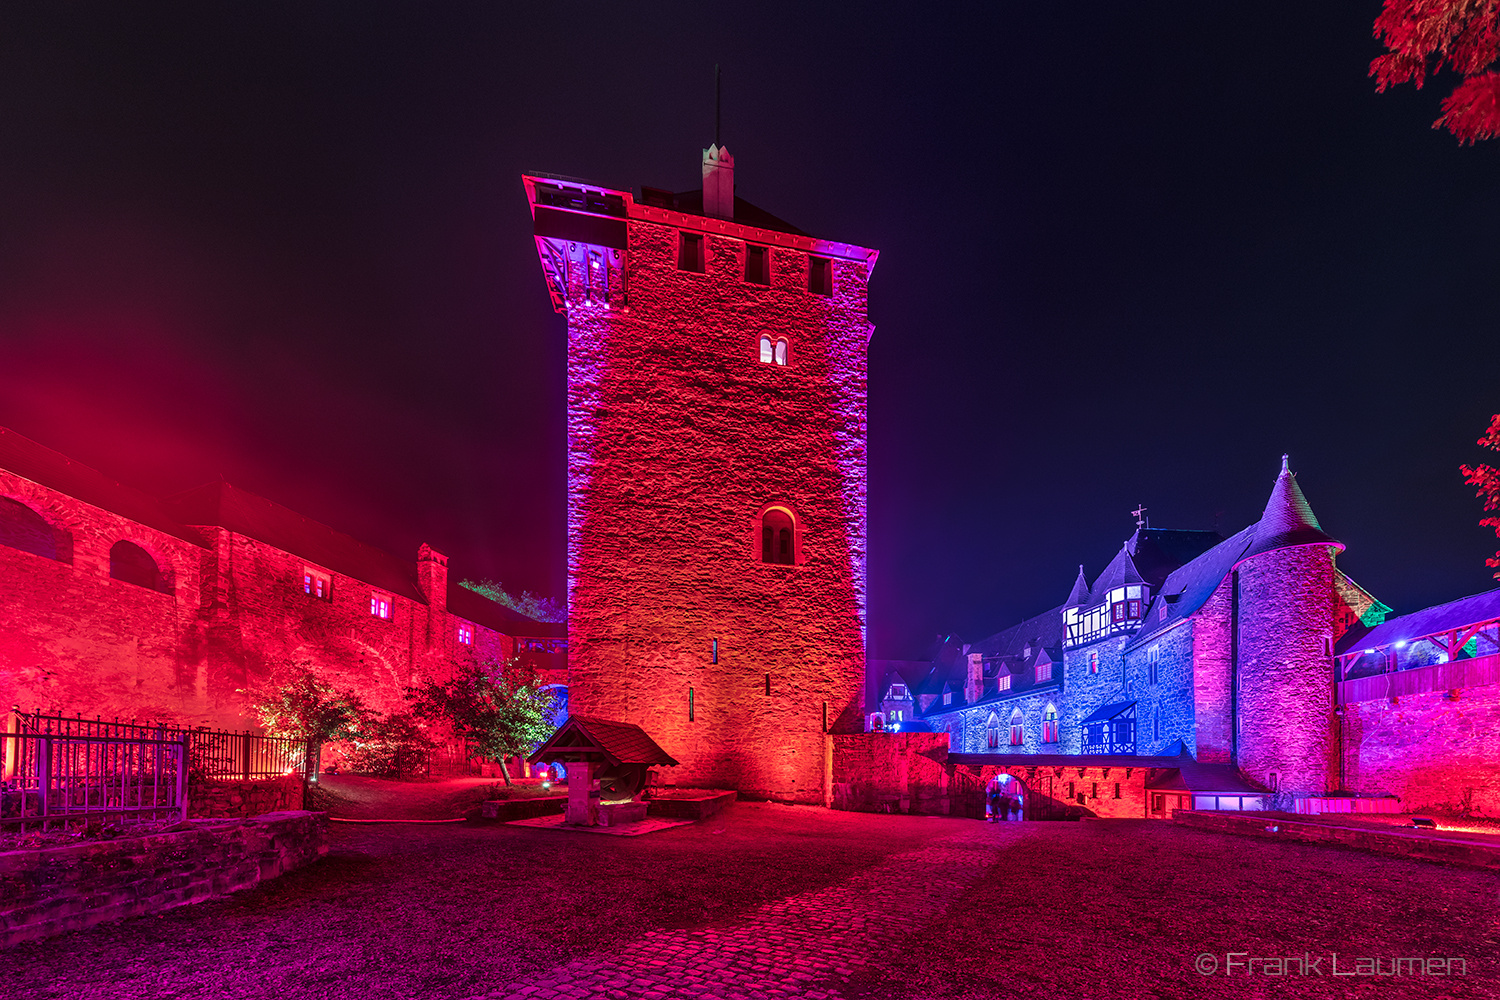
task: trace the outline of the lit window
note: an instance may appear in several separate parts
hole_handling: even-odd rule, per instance
[[[1099,659],[1097,651],[1091,651],[1088,655],[1088,670],[1091,675],[1097,675],[1099,672]]]
[[[1154,645],[1148,648],[1148,667],[1149,683],[1155,685],[1158,681],[1158,667],[1160,656],[1160,649],[1159,645]]]
[[[779,366],[786,366],[788,362],[788,340],[784,338],[773,339],[770,335],[762,335],[759,340],[759,359],[761,363]]]
[[[952,691],[944,691],[942,700],[944,705],[950,705],[952,701]]]
[[[749,283],[764,285],[770,285],[769,256],[769,248],[762,246],[747,245],[745,251],[745,267],[744,280]]]
[[[998,718],[992,715],[989,720],[987,727],[987,749],[998,749],[999,743],[999,722]]]
[[[700,273],[705,272],[704,257],[704,235],[695,233],[681,232],[679,243],[678,270]]]
[[[770,564],[793,565],[796,560],[796,545],[794,524],[789,512],[780,508],[769,508],[761,515],[761,561]]]
[[[808,264],[808,291],[815,294],[824,295],[832,295],[832,270],[831,261],[825,258],[809,257]]]
[[[1024,744],[1024,733],[1023,718],[1019,708],[1013,712],[1010,721],[1010,745],[1015,746],[1020,746]]]
[[[1111,605],[1111,617],[1112,623],[1119,623],[1124,621],[1126,617],[1126,602],[1117,602]]]
[[[1142,611],[1142,602],[1137,599],[1127,600],[1127,617],[1131,619],[1137,619],[1141,617]]]
[[[1054,705],[1049,703],[1046,707],[1043,724],[1043,743],[1059,743],[1057,713]]]
[[[903,684],[892,684],[890,691],[890,697],[894,700],[906,700],[908,697],[907,687]]]
[[[331,578],[328,574],[309,568],[305,567],[303,575],[304,593],[321,600],[331,600]]]
[[[997,692],[1002,692],[1010,689],[1012,679],[1008,673],[1000,675],[996,679]]]
[[[372,594],[370,602],[370,612],[372,616],[385,620],[391,620],[393,616],[393,609],[391,597],[378,594]]]
[[[1039,683],[1052,680],[1052,662],[1050,660],[1037,663],[1035,668],[1036,682]]]
[[[473,629],[471,625],[465,624],[458,624],[458,643],[465,645],[473,645]]]

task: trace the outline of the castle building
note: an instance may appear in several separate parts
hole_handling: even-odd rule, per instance
[[[442,678],[460,661],[524,656],[559,688],[567,683],[564,625],[534,621],[449,580],[446,556],[423,545],[415,562],[393,556],[255,494],[220,481],[164,499],[130,488],[8,429],[0,428],[0,706],[237,729],[255,728],[244,693],[282,665],[304,664],[338,687],[357,691],[371,707],[386,712],[403,706],[403,688],[423,676]]]
[[[992,765],[1023,761],[1030,770],[1017,781],[1074,777],[1047,796],[1105,815],[1165,815],[1172,807],[1247,808],[1344,791],[1334,672],[1336,647],[1348,634],[1380,623],[1390,611],[1334,565],[1342,545],[1324,532],[1284,459],[1260,520],[1226,539],[1213,532],[1151,528],[1143,523],[1091,584],[1082,569],[1064,603],[968,647],[951,640],[942,645],[924,676],[889,676],[879,688],[869,728],[887,728],[892,688],[913,692],[914,729],[948,733],[954,757]]]
[[[568,590],[571,705],[576,712],[639,725],[679,762],[669,780],[793,802],[825,802],[830,791],[828,732],[862,730],[866,613],[866,409],[867,287],[876,251],[813,237],[735,196],[732,155],[716,144],[702,154],[702,189],[678,194],[645,187],[640,194],[539,174],[523,177],[534,221],[536,247],[554,307],[567,316]]]

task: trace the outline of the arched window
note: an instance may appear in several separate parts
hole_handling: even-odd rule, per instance
[[[999,735],[1000,721],[997,715],[992,713],[989,718],[986,726],[987,732],[987,748],[992,750],[998,749],[999,743]]]
[[[7,498],[0,498],[0,544],[55,560],[59,558],[57,538],[50,524],[32,509],[24,504]]]
[[[761,517],[760,547],[762,563],[790,565],[795,564],[795,532],[793,520],[789,512],[780,508],[773,507],[766,510]]]
[[[788,362],[789,341],[786,337],[774,338],[767,334],[762,334],[759,340],[759,359],[761,363],[786,366]]]
[[[1043,727],[1043,743],[1059,743],[1057,713],[1054,705],[1050,703],[1045,708]]]
[[[872,732],[883,732],[885,728],[884,718],[878,713],[872,716],[871,726]]]
[[[1015,746],[1020,746],[1024,744],[1024,733],[1023,718],[1021,710],[1017,709],[1012,712],[1010,723],[1010,745]]]
[[[154,558],[140,546],[128,541],[119,541],[110,549],[110,577],[160,592],[170,592],[167,582]]]

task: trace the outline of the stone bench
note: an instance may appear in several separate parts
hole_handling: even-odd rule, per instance
[[[649,803],[642,801],[632,801],[623,803],[601,804],[598,810],[598,826],[617,827],[630,823],[639,822],[646,820]]]

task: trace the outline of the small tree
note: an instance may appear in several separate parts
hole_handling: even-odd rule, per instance
[[[1500,511],[1500,469],[1486,464],[1471,466],[1466,464],[1459,467],[1466,478],[1466,483],[1477,487],[1476,496],[1484,502],[1484,510],[1488,512]],[[1477,444],[1500,453],[1500,414],[1495,414],[1492,418],[1486,434],[1477,440]],[[1483,517],[1479,522],[1480,526],[1492,527],[1500,537],[1500,516]],[[1486,565],[1492,568],[1500,568],[1500,551],[1486,560]],[[1500,571],[1494,577],[1500,580]]]
[[[316,676],[307,662],[300,661],[289,665],[256,690],[250,692],[249,707],[270,735],[304,741],[307,745],[306,767],[310,778],[324,743],[357,737],[367,712],[359,696],[349,691],[340,691]]]
[[[508,768],[503,766],[509,757],[525,755],[556,731],[551,722],[552,693],[538,690],[537,677],[514,657],[504,662],[491,660],[459,666],[446,683],[429,680],[406,690],[416,716],[447,720],[456,735],[467,740],[470,755],[501,760],[503,777],[508,786],[512,783]]]
[[[419,777],[426,775],[429,754],[437,744],[410,712],[394,712],[386,716],[368,715],[361,725],[361,732],[351,739],[351,746],[343,759],[351,771],[363,774],[398,778]]]

